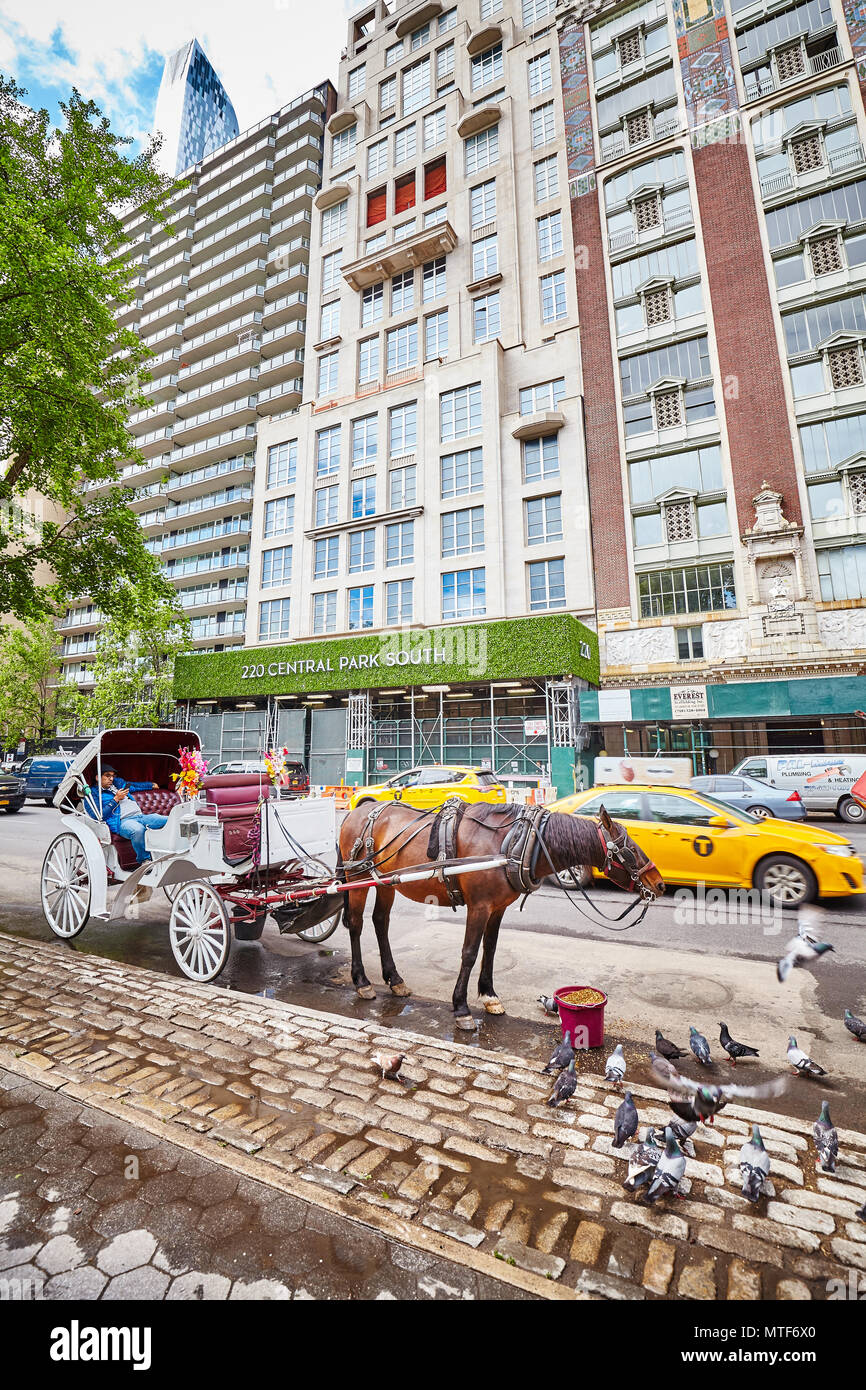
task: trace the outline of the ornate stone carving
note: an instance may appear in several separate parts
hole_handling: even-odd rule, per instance
[[[719,661],[736,659],[748,656],[750,649],[750,625],[747,619],[735,619],[727,621],[705,622],[703,629],[703,639],[705,656],[708,661]]]
[[[676,661],[676,641],[673,627],[658,627],[643,629],[633,629],[621,631],[608,631],[605,638],[606,650],[606,662],[607,666],[642,665]]]
[[[818,626],[821,640],[826,647],[848,651],[866,648],[866,608],[821,611],[817,615]]]

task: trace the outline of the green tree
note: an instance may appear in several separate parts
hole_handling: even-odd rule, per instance
[[[13,748],[23,739],[33,740],[39,747],[72,717],[79,701],[77,691],[63,679],[54,617],[39,619],[29,627],[8,627],[0,643],[0,740],[6,748]]]
[[[0,539],[0,610],[27,622],[45,615],[70,600],[89,595],[105,613],[113,613],[128,592],[118,581],[169,588],[144,544],[137,518],[127,505],[134,492],[118,485],[95,497],[87,484],[118,479],[120,463],[140,461],[127,430],[128,412],[148,405],[139,384],[150,379],[145,366],[151,354],[131,329],[118,327],[113,311],[134,300],[133,268],[123,258],[124,227],[120,217],[134,208],[164,224],[163,204],[176,187],[153,167],[158,141],[134,159],[123,153],[130,141],[113,133],[98,108],[73,89],[59,129],[52,128],[47,110],[34,111],[21,101],[27,93],[0,74],[0,461]]]
[[[80,721],[91,727],[151,727],[171,720],[174,704],[172,689],[174,658],[189,647],[189,622],[173,602],[167,602],[152,590],[137,594],[135,608],[129,606],[108,619],[98,636],[96,655],[92,668],[94,683],[93,693],[79,696],[77,712]]]

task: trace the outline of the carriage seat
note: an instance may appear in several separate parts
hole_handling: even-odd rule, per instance
[[[168,816],[173,807],[179,804],[180,797],[174,789],[161,789],[141,791],[134,794],[134,799],[143,814],[156,814]],[[120,867],[124,870],[135,869],[137,862],[131,841],[112,832],[110,841],[116,848]]]
[[[256,774],[226,774],[203,777],[203,784],[207,806],[215,808],[218,820],[224,825],[223,843],[226,860],[236,864],[251,854],[250,833],[254,827],[256,809],[260,800],[270,797],[271,788],[268,780]]]

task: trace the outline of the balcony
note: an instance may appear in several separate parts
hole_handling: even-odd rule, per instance
[[[243,418],[245,423],[255,416],[256,395],[250,395],[236,399],[232,399],[204,411],[176,421],[174,427],[175,441],[183,440],[186,445],[197,439],[203,438],[211,432],[213,424],[234,419],[237,426]]]
[[[261,255],[265,254],[264,248],[267,247],[269,238],[267,233],[258,233],[237,243],[223,252],[199,262],[197,266],[190,271],[190,281],[201,283],[200,278],[216,267],[220,266],[227,267],[239,259],[244,253],[254,249]]]
[[[799,177],[789,169],[761,180],[760,185],[762,199],[768,199],[803,185],[815,188],[815,175],[821,170],[810,170],[807,176]],[[845,173],[849,170],[863,165],[866,160],[866,153],[862,144],[856,142],[837,151],[825,151],[826,164],[823,169],[831,176]]]
[[[365,287],[453,251],[457,243],[457,235],[450,223],[446,221],[430,228],[426,228],[399,242],[371,253],[342,268],[344,278],[351,288],[358,291]]]
[[[247,572],[249,564],[249,548],[245,547],[231,547],[228,551],[217,551],[170,560],[162,566],[165,578],[172,580],[191,575],[215,572]]]
[[[182,410],[198,401],[206,400],[209,406],[214,407],[229,399],[238,386],[257,381],[258,369],[254,366],[249,366],[235,372],[224,375],[181,394],[178,403]]]
[[[255,473],[255,456],[251,454],[233,456],[205,466],[170,475],[165,487],[165,495],[174,499],[203,495],[215,480],[229,477],[233,478]]]
[[[744,74],[745,96],[746,101],[750,102],[769,95],[778,90],[811,77],[820,76],[845,62],[845,56],[840,46],[835,46],[815,55],[805,55],[805,65],[800,71],[794,72],[784,79],[780,79],[774,63],[773,69],[766,77],[758,78],[751,73]]]
[[[187,382],[194,377],[202,384],[224,375],[225,364],[235,364],[241,360],[253,361],[257,358],[261,345],[260,337],[253,333],[247,339],[221,351],[214,353],[195,362],[182,361],[177,375],[180,383]]]
[[[193,515],[219,509],[226,513],[252,501],[253,491],[251,486],[235,486],[166,505],[163,514],[166,523],[185,516]]]
[[[662,223],[655,227],[646,230],[639,235],[634,228],[613,234],[608,238],[610,251],[614,252],[672,234],[692,225],[694,220],[691,208],[681,208],[664,215]]]
[[[213,451],[232,448],[236,444],[254,439],[256,431],[254,425],[248,424],[206,438],[174,450],[169,457],[171,468],[188,458],[207,454]]]

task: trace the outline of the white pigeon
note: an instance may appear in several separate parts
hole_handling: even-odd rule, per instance
[[[739,1167],[743,1179],[742,1192],[749,1202],[756,1203],[763,1192],[770,1174],[770,1159],[764,1147],[759,1127],[755,1123],[752,1128],[752,1139],[742,1145],[739,1155]]]
[[[791,1066],[800,1074],[822,1076],[827,1074],[825,1070],[810,1058],[797,1044],[796,1039],[792,1034],[789,1038],[789,1044],[787,1050],[787,1058]]]
[[[777,978],[783,984],[793,968],[808,964],[818,959],[827,952],[834,951],[834,947],[827,943],[817,942],[807,929],[803,934],[799,934],[788,942],[785,949],[786,955],[777,963]]]
[[[620,1085],[624,1078],[626,1070],[626,1061],[624,1056],[622,1044],[618,1044],[605,1063],[605,1080],[612,1082],[616,1085]]]

